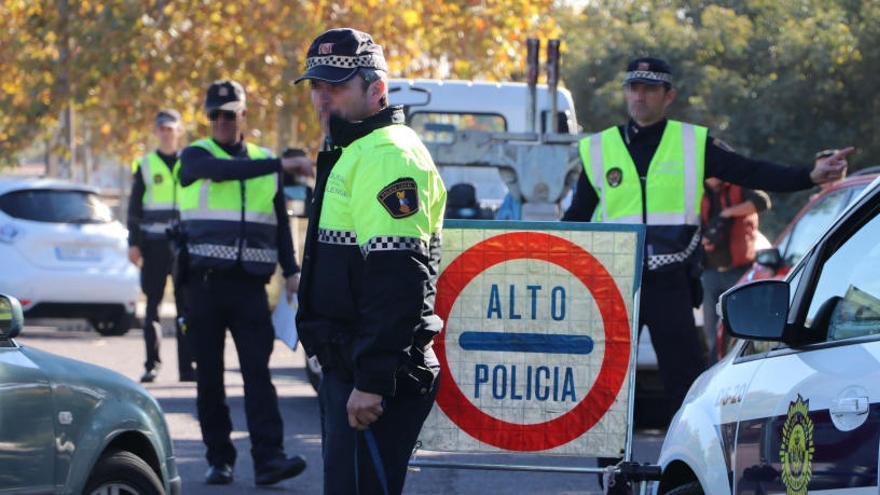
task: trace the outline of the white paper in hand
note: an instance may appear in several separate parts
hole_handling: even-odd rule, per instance
[[[287,302],[286,294],[282,293],[272,315],[272,321],[275,331],[276,338],[282,341],[292,350],[296,350],[298,342],[298,336],[295,319],[297,308],[297,298],[295,295],[291,304]]]

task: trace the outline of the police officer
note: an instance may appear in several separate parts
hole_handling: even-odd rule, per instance
[[[133,161],[132,166],[132,188],[128,206],[129,260],[136,265],[141,264],[141,286],[146,298],[146,308],[143,330],[146,349],[145,371],[140,380],[145,383],[154,381],[161,367],[160,351],[161,331],[158,309],[164,294],[167,279],[172,270],[173,256],[167,233],[178,220],[177,207],[178,184],[173,172],[178,160],[178,143],[182,133],[180,114],[176,110],[167,109],[159,111],[155,118],[155,133],[159,141],[159,148]],[[182,291],[175,285],[175,301],[178,316],[175,320],[177,343],[179,381],[195,381],[194,361],[184,334],[184,307]]]
[[[846,156],[855,149],[847,148],[816,162],[815,167],[790,167],[740,156],[709,135],[705,127],[666,119],[666,110],[676,97],[670,66],[661,59],[649,57],[634,59],[627,67],[624,88],[630,119],[627,125],[612,127],[580,141],[580,155],[584,165],[571,205],[562,220],[647,224],[646,261],[642,283],[639,326],[647,325],[657,355],[660,373],[673,411],[679,407],[691,383],[707,366],[695,327],[692,309],[702,302],[700,291],[700,210],[704,178],[714,177],[749,188],[776,191],[795,191],[838,179],[846,172]]]
[[[350,29],[332,29],[315,38],[307,53],[307,72],[296,81],[310,80],[311,99],[325,136],[325,150],[318,155],[318,173],[305,250],[299,311],[297,318],[301,341],[308,355],[317,355],[324,371],[319,393],[321,407],[325,494],[400,493],[403,487],[407,464],[424,421],[433,405],[439,366],[430,344],[443,325],[433,308],[440,249],[440,234],[446,199],[445,188],[429,154],[415,133],[405,125],[402,107],[388,107],[386,65],[382,49],[368,34]]]
[[[274,338],[265,286],[279,263],[286,279],[286,294],[289,300],[298,287],[299,280],[279,171],[283,169],[309,174],[311,167],[305,158],[276,159],[265,149],[244,140],[247,110],[245,91],[239,83],[229,80],[213,82],[207,90],[204,109],[211,124],[211,137],[196,141],[182,151],[179,175],[182,186],[180,208],[189,261],[186,294],[189,305],[189,330],[198,366],[198,414],[209,465],[205,480],[209,484],[227,484],[232,482],[236,451],[230,439],[232,426],[225,398],[223,352],[227,327],[231,332],[238,355],[244,384],[246,417],[251,440],[256,485],[269,485],[297,475],[306,468],[305,460],[300,456],[286,458],[283,448],[283,428],[277,397],[268,366]]]

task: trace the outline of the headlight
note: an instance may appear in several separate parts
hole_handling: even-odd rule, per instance
[[[23,234],[23,230],[10,223],[0,225],[0,242],[8,244],[12,243]]]

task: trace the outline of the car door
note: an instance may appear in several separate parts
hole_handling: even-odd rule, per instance
[[[782,493],[803,494],[810,492],[859,494],[878,493],[878,450],[880,446],[880,214],[880,194],[875,194],[860,210],[842,223],[810,253],[797,288],[789,319],[802,342],[810,339],[813,343],[790,348],[782,345],[766,354],[744,398],[736,440],[735,493],[748,494]]]
[[[54,458],[54,439],[53,406],[50,385],[46,377],[36,365],[23,354],[13,340],[0,338],[0,493],[30,494],[34,493],[54,493],[55,487]]]

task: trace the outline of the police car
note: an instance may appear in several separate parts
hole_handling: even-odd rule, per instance
[[[140,291],[138,269],[127,260],[127,231],[113,216],[94,188],[60,180],[28,178],[0,178],[0,291],[14,296],[20,300],[26,316],[30,318],[86,318],[102,335],[122,335],[132,326],[137,299]]]
[[[878,453],[880,449],[880,179],[875,179],[819,239],[784,280],[763,280],[736,287],[723,294],[719,305],[726,330],[740,339],[730,354],[696,380],[670,426],[658,460],[664,473],[654,493],[669,494],[735,494],[878,493]]]

